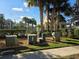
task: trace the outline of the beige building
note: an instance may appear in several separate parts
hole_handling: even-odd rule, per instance
[[[43,19],[44,30],[48,30],[48,22],[47,17],[46,15]],[[62,28],[66,28],[66,21],[64,20],[60,20],[59,23],[59,27],[60,31]],[[54,23],[49,20],[49,30],[53,30],[54,32],[55,28],[55,21]]]
[[[43,19],[44,30],[48,29],[47,28],[47,19],[46,15]]]
[[[50,25],[51,23],[49,19],[49,25],[48,23],[47,16],[44,16],[43,20],[44,30],[48,30],[48,26],[49,26],[49,30],[51,30],[51,27]]]

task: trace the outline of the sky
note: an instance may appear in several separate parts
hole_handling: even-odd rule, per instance
[[[37,7],[33,7],[31,8],[27,7],[27,2],[24,1],[26,0],[0,0],[0,14],[4,14],[6,20],[7,19],[12,19],[14,21],[19,22],[23,16],[26,16],[30,18],[36,18],[34,19],[38,22],[36,23],[40,23],[40,17],[39,8]],[[72,6],[74,4],[76,0],[70,0],[69,2]],[[69,17],[66,17],[67,20]]]

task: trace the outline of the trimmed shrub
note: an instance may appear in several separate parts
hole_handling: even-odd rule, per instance
[[[46,31],[42,33],[44,34],[43,35],[48,37],[53,35],[52,34],[50,31]]]
[[[79,29],[74,29],[74,38],[79,38]]]

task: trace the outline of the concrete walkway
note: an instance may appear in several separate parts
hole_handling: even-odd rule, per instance
[[[72,58],[79,59],[79,46],[74,46],[70,47],[60,48],[55,49],[51,49],[38,51],[32,52],[26,52],[21,54],[13,55],[0,56],[0,59],[55,59],[53,58],[57,59],[55,58],[60,59],[62,58],[63,59],[66,58],[64,59],[68,58],[66,59],[70,58],[68,59]],[[70,56],[72,57],[69,57]]]

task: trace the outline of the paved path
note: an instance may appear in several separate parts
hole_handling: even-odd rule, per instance
[[[58,58],[59,59],[60,57],[64,57],[74,55],[75,55],[76,53],[77,57],[76,59],[79,59],[78,57],[79,55],[79,46],[74,46],[72,47],[67,47],[63,48],[51,49],[38,51],[32,52],[26,52],[22,54],[12,55],[0,56],[0,59],[49,59]]]

